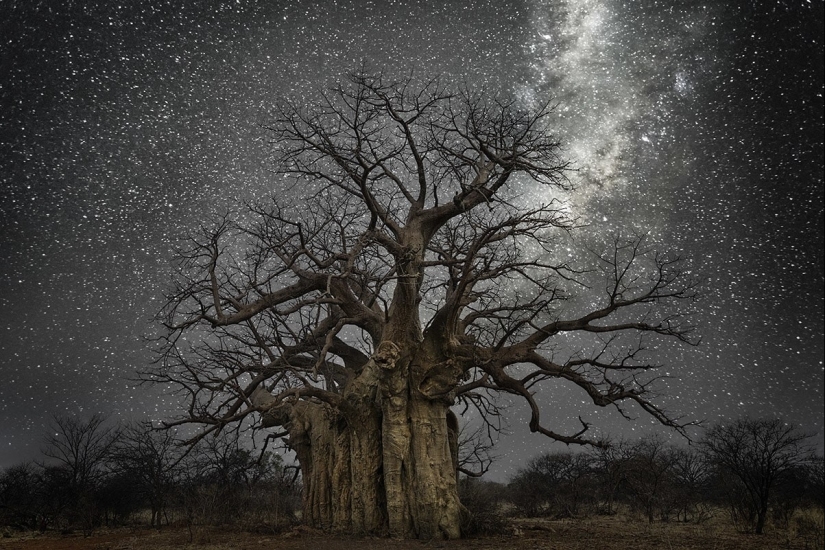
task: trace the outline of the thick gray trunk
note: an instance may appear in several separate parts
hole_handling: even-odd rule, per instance
[[[398,348],[392,344],[382,344],[356,380],[346,389],[344,406],[339,410],[320,402],[300,401],[264,417],[271,424],[284,424],[289,432],[289,442],[300,463],[304,482],[303,505],[305,522],[322,529],[357,534],[376,534],[396,537],[426,539],[459,537],[461,510],[457,492],[455,430],[448,428],[447,418],[449,409],[446,400],[431,400],[411,389],[408,356],[401,357]]]

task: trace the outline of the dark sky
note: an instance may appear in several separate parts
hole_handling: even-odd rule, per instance
[[[557,126],[568,157],[581,169],[574,177],[578,190],[566,197],[572,210],[589,224],[586,239],[596,240],[621,228],[648,231],[661,248],[678,251],[707,282],[695,316],[704,339],[700,348],[661,348],[660,358],[673,378],[663,384],[661,404],[685,416],[713,421],[741,416],[780,416],[823,438],[823,234],[823,1],[729,2],[583,0],[481,1],[148,1],[144,2],[0,0],[0,457],[0,467],[36,456],[50,415],[103,413],[116,419],[165,417],[173,404],[128,379],[152,358],[144,341],[171,277],[172,247],[192,228],[243,199],[267,196],[271,188],[266,124],[271,106],[282,96],[301,99],[363,64],[397,74],[441,74],[446,81],[515,94],[526,101],[553,98],[559,102]],[[545,416],[561,426],[585,413],[610,431],[630,437],[655,429],[644,416],[634,424],[582,406],[580,396],[547,390]],[[527,412],[514,403],[508,435],[499,444],[495,477],[504,478],[533,454],[555,447],[522,427]]]

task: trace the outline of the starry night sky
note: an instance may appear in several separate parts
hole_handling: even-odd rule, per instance
[[[622,228],[648,232],[663,249],[678,251],[707,282],[695,317],[704,340],[699,348],[662,348],[660,358],[670,376],[657,403],[692,420],[778,415],[823,438],[823,249],[823,1],[716,2],[587,0],[313,1],[139,1],[0,1],[0,458],[0,468],[37,456],[50,415],[103,413],[117,420],[167,417],[175,405],[155,388],[137,387],[129,378],[152,359],[145,337],[157,329],[152,320],[171,281],[173,247],[191,228],[243,200],[266,197],[272,190],[269,140],[263,126],[279,97],[306,98],[364,64],[394,74],[442,75],[444,80],[538,101],[551,98],[558,102],[557,127],[567,155],[579,169],[569,206],[589,225],[586,238],[596,239]],[[525,429],[526,410],[513,404],[508,435],[499,443],[493,477],[505,478],[532,455],[556,447]],[[579,396],[547,393],[544,416],[562,422],[592,410],[581,406]],[[646,417],[632,424],[602,410],[591,414],[607,430],[630,437],[656,429]]]

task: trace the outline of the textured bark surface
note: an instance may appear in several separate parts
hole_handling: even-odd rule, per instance
[[[345,394],[346,405],[337,410],[322,402],[299,401],[279,409],[285,416],[270,415],[269,424],[283,423],[289,434],[289,443],[300,463],[304,482],[304,520],[310,525],[331,531],[367,534],[388,534],[395,537],[430,539],[459,537],[461,512],[456,483],[456,432],[447,428],[448,405],[442,400],[431,400],[410,390],[409,360],[399,357],[398,347],[388,343],[382,345]]]
[[[266,426],[283,425],[289,433],[289,445],[296,453],[303,476],[303,519],[310,525],[327,530],[360,534],[376,534],[407,538],[458,538],[460,534],[461,506],[458,498],[456,473],[457,455],[457,436],[455,426],[448,426],[449,409],[447,400],[429,398],[410,384],[416,377],[409,375],[416,371],[425,373],[438,366],[413,363],[408,355],[402,356],[399,347],[387,341],[378,348],[360,374],[345,390],[343,406],[335,408],[323,402],[299,401],[289,404],[275,405],[275,399],[262,390],[251,396],[257,406],[276,405],[263,417]]]

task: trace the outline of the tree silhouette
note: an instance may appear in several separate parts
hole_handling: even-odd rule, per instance
[[[47,484],[49,497],[59,503],[57,509],[65,508],[70,523],[77,523],[81,525],[85,534],[90,534],[99,521],[98,504],[98,490],[111,472],[111,457],[113,448],[120,436],[119,429],[105,425],[105,418],[95,413],[87,421],[74,416],[53,416],[53,423],[49,426],[44,438],[46,445],[42,453],[51,463],[43,474],[49,480]]]
[[[44,456],[51,460],[66,473],[71,487],[80,492],[88,492],[95,488],[108,471],[108,462],[113,447],[119,436],[119,432],[114,428],[105,426],[105,417],[95,414],[85,421],[73,416],[54,416],[52,424],[45,435],[46,446],[42,451]]]
[[[466,89],[450,91],[437,80],[393,79],[361,72],[323,95],[313,107],[285,101],[276,110],[271,125],[277,182],[274,200],[201,227],[180,250],[180,274],[160,317],[166,329],[159,362],[145,377],[158,383],[175,385],[189,400],[187,415],[169,424],[204,424],[200,437],[260,412],[263,426],[278,427],[300,461],[304,486],[304,520],[319,527],[424,539],[460,536],[461,507],[456,488],[457,424],[450,407],[461,401],[484,415],[496,412],[491,396],[501,392],[523,399],[530,411],[529,429],[565,443],[601,444],[588,434],[588,422],[567,433],[544,422],[535,392],[548,380],[557,380],[583,391],[596,406],[614,406],[624,415],[630,402],[669,427],[682,426],[649,399],[656,365],[645,360],[645,335],[691,342],[691,330],[673,304],[693,298],[695,285],[677,258],[649,250],[644,236],[615,239],[609,249],[593,254],[594,267],[576,267],[558,247],[575,223],[558,196],[571,188],[566,176],[569,168],[551,131],[552,106],[533,107]],[[595,272],[604,277],[587,310],[563,308],[565,300]],[[527,189],[540,189],[539,199],[528,199]]]
[[[118,470],[131,481],[138,495],[132,495],[148,503],[151,512],[150,525],[160,529],[163,514],[171,497],[174,487],[179,478],[179,470],[183,467],[182,463],[186,449],[181,446],[171,431],[154,429],[150,421],[128,423],[122,428],[120,437],[114,448],[112,456]]]
[[[770,504],[775,492],[778,482],[798,468],[808,465],[813,455],[812,449],[807,443],[810,435],[803,433],[795,426],[778,419],[757,419],[743,418],[729,424],[720,423],[710,428],[702,440],[702,444],[710,458],[721,470],[721,474],[737,482],[733,489],[743,489],[745,499],[737,504],[745,518],[750,521],[756,534],[762,534]]]

